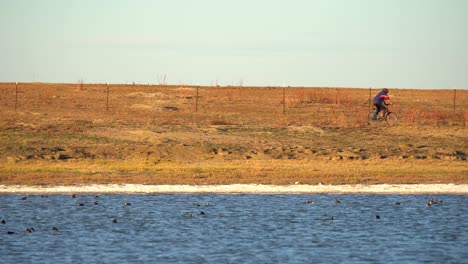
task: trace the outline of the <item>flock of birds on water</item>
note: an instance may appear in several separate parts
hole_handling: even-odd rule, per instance
[[[428,200],[425,206],[430,207],[434,205],[440,205],[444,202],[441,199],[435,200],[432,198]],[[36,231],[33,227],[27,227],[23,230],[25,234],[26,233],[31,233]],[[316,204],[316,200],[308,200],[303,203],[311,205]],[[11,231],[7,231],[3,234],[10,235],[19,234],[19,232]],[[185,216],[191,218],[196,215],[193,213],[186,213]],[[77,202],[75,206],[85,206],[85,204],[81,202]],[[51,231],[59,231],[59,227],[53,226]],[[341,202],[339,199],[335,198],[335,204],[339,205]],[[112,219],[112,224],[117,224],[118,222],[116,218]],[[203,216],[207,214],[203,211],[199,211],[198,214]],[[8,222],[3,218],[0,222],[2,225]],[[334,215],[329,218],[323,220],[335,220]],[[132,204],[126,201],[123,206],[129,206]],[[203,206],[199,203],[194,203],[194,206],[199,207]],[[381,219],[380,215],[376,214],[374,219]],[[27,200],[27,195],[19,199],[22,200]],[[48,198],[48,195],[41,195],[41,198]],[[206,207],[210,205],[207,201],[206,203],[202,204]],[[400,207],[401,203],[397,202],[396,201],[395,205]],[[78,197],[74,194],[70,197],[74,199]],[[218,213],[216,217],[222,217],[222,213]],[[97,201],[91,202],[95,205],[99,205]],[[97,194],[94,198],[100,198]]]

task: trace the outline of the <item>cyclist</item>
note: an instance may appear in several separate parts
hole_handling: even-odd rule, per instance
[[[387,107],[385,106],[391,104],[390,99],[389,95],[388,97],[389,90],[386,88],[385,88],[381,91],[374,97],[373,102],[373,103],[376,107],[376,111],[372,119],[373,120],[377,120],[377,117],[380,111],[383,110],[385,114]]]

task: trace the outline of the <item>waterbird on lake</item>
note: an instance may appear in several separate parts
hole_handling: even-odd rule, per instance
[[[307,201],[303,202],[306,204],[315,204],[315,200],[309,200]]]
[[[6,224],[6,221],[2,219],[1,224]]]
[[[16,234],[17,233],[12,231],[8,231],[4,233],[10,235]]]
[[[84,203],[78,203],[77,206],[84,206]]]
[[[26,195],[25,197],[23,197],[19,200],[26,200],[27,199]]]
[[[380,215],[375,215],[376,220],[377,219],[380,219],[381,218]]]
[[[124,205],[127,206],[131,205],[131,203],[127,202],[125,202]]]
[[[428,200],[428,204],[433,205],[438,204],[442,204],[442,200],[440,199],[437,201],[436,201],[432,198]]]
[[[113,223],[119,223],[116,221],[118,220],[114,218],[112,222]]]
[[[199,214],[201,215],[205,215],[206,213],[202,211],[201,210]]]
[[[195,215],[191,212],[187,212],[183,214],[183,216],[189,218],[193,218],[194,216]]]
[[[27,228],[23,231],[26,233],[31,233],[35,231],[34,228],[30,227],[31,228]]]
[[[76,198],[76,195],[74,194],[72,194],[72,198]]]
[[[188,212],[183,215],[188,218],[192,218],[193,217],[193,213],[188,213]]]
[[[59,231],[59,229],[58,228],[54,226],[52,229],[54,231]]]
[[[41,195],[41,198],[48,198],[48,196],[46,195]]]
[[[333,216],[329,216],[331,215],[324,214],[321,218],[317,218],[316,220],[328,221],[332,220],[336,220],[337,219]]]
[[[400,202],[396,202],[395,205],[399,205],[398,206],[402,204]]]
[[[315,218],[315,220],[320,220],[324,221],[337,220],[335,219],[337,218],[332,215],[327,214],[323,214],[320,218]]]
[[[335,200],[335,204],[340,204],[342,202],[336,198]]]

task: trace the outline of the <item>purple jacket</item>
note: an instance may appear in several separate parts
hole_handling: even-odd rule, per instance
[[[374,104],[379,103],[381,103],[385,101],[385,100],[389,100],[390,98],[387,94],[389,93],[387,92],[386,92],[383,90],[380,92],[374,97],[373,102]]]

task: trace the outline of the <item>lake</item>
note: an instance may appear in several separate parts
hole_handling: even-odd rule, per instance
[[[377,195],[273,194],[185,194],[129,195],[107,194],[103,195],[47,195],[0,195],[0,252],[2,263],[390,263],[468,263],[468,200],[466,195]],[[431,198],[439,203],[426,206]]]

